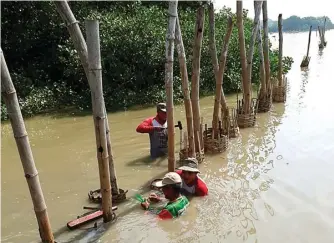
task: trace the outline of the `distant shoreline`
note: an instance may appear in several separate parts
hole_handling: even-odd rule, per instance
[[[284,31],[284,26],[283,28],[283,33],[293,33],[308,32],[309,30],[310,29],[304,30],[290,30]],[[278,31],[270,31],[269,29],[269,34],[278,33]],[[334,28],[326,28],[326,31],[334,29]],[[312,29],[312,31],[319,31],[316,29]]]

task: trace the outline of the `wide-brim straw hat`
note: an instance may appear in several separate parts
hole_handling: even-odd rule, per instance
[[[187,158],[186,160],[185,158],[184,165],[181,167],[177,169],[184,171],[195,172],[200,173],[199,169],[198,168],[198,162],[196,158]]]

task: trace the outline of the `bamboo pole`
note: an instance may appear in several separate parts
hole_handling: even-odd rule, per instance
[[[47,211],[47,209],[44,197],[40,183],[37,169],[35,165],[34,159],[24,122],[16,93],[2,50],[0,48],[1,56],[1,93],[6,106],[8,115],[10,120],[14,136],[17,146],[25,176],[27,182],[34,207],[35,214],[37,219],[41,241],[47,243],[53,243],[54,239]]]
[[[219,75],[219,66],[218,62],[216,45],[215,34],[215,24],[214,7],[212,1],[209,5],[209,44],[211,57],[213,65],[214,74],[216,83],[216,93],[215,97],[213,114],[212,125],[212,132],[213,136],[218,130],[219,114],[219,106],[221,102],[222,94],[222,90],[218,75]]]
[[[224,38],[222,51],[221,53],[219,66],[218,63],[215,36],[215,29],[214,10],[212,2],[209,6],[209,35],[210,51],[212,59],[214,70],[216,81],[216,90],[214,106],[213,119],[212,124],[213,132],[218,134],[219,116],[219,108],[221,104],[222,110],[226,111],[228,109],[222,86],[223,84],[223,78],[225,67],[227,55],[229,41],[232,33],[233,25],[232,18],[229,18],[227,26],[227,30],[226,34]]]
[[[267,2],[269,1],[263,1],[262,8],[263,18],[263,22],[264,40],[263,46],[264,54],[265,70],[266,78],[266,82],[267,92],[271,92],[271,81],[270,83],[271,75],[270,65],[269,54],[269,46],[268,27],[268,17]]]
[[[228,109],[226,100],[223,89],[223,78],[226,65],[227,56],[229,43],[231,37],[234,24],[232,18],[233,17],[229,17],[227,25],[227,29],[223,42],[223,46],[220,58],[219,69],[218,77],[221,83],[221,103],[223,110],[227,110]]]
[[[189,143],[189,149],[188,156],[192,157],[196,157],[195,148],[194,132],[193,119],[193,114],[191,101],[190,97],[189,84],[187,68],[186,61],[186,57],[184,47],[179,19],[180,18],[177,18],[176,25],[176,48],[177,50],[180,67],[182,86],[186,116],[187,124],[187,130],[188,136],[187,136]]]
[[[173,92],[173,62],[174,50],[175,30],[177,15],[177,7],[178,1],[169,1],[168,15],[169,15],[167,34],[166,41],[166,52],[165,75],[165,81],[167,101],[167,113],[168,135],[168,171],[171,172],[175,171],[175,142],[174,119],[174,115]]]
[[[264,57],[262,41],[262,35],[260,27],[258,30],[258,47],[260,63],[260,80],[261,86],[259,96],[259,98],[261,98],[265,97],[267,93],[266,80],[265,66],[264,61]]]
[[[312,26],[311,24],[309,31],[308,45],[307,49],[307,53],[306,57],[308,60],[309,55],[309,51],[311,39],[312,27]]]
[[[91,92],[93,104],[93,112],[94,120],[96,120],[95,133],[97,144],[97,156],[99,168],[101,192],[102,198],[102,206],[104,223],[112,220],[112,203],[109,164],[109,158],[107,144],[106,122],[105,121],[106,117],[104,100],[103,96],[102,79],[102,71],[100,49],[99,24],[97,20],[85,20],[87,43],[88,55],[89,73],[89,81],[92,85],[91,87]]]
[[[241,61],[242,75],[242,80],[243,98],[244,100],[248,99],[250,100],[251,98],[249,90],[250,90],[250,85],[248,81],[247,64],[246,50],[245,43],[244,31],[243,20],[243,2],[241,1],[237,1],[237,9],[236,13],[237,17],[237,24],[239,41],[240,57]]]
[[[282,68],[283,50],[283,41],[282,24],[282,14],[279,14],[278,18],[278,22],[279,38],[279,52],[278,75],[278,86],[282,86],[283,84],[283,77]]]
[[[54,1],[57,11],[67,26],[69,32],[75,48],[79,55],[80,60],[85,72],[88,82],[89,82],[88,60],[87,47],[86,43],[78,23],[67,2],[68,1]],[[106,117],[107,141],[109,160],[110,179],[112,190],[112,194],[115,195],[119,194],[119,190],[117,182],[116,170],[114,165],[113,154],[111,145],[110,134],[110,130],[109,126],[108,117]],[[94,126],[98,126],[97,125],[94,118]]]
[[[200,134],[201,121],[200,115],[199,92],[200,67],[201,50],[203,36],[204,26],[204,7],[202,6],[197,9],[195,32],[195,37],[193,49],[192,66],[191,89],[191,95],[192,105],[194,120],[194,134],[198,134],[195,138],[195,146],[196,152],[201,152],[202,150],[201,142],[203,134]]]
[[[255,41],[258,34],[259,25],[260,23],[259,19],[262,7],[262,1],[254,1],[254,7],[255,13],[253,26],[251,39],[247,55],[247,79],[248,77],[247,84],[248,88],[244,90],[245,95],[244,102],[244,107],[245,114],[249,114],[250,110],[252,94],[252,87],[251,83],[252,75],[252,65],[254,50]]]

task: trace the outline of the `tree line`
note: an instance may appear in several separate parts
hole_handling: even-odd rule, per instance
[[[294,15],[286,19],[283,19],[283,31],[287,32],[300,31],[309,31],[311,25],[313,30],[317,30],[318,26],[323,27],[324,25],[325,17],[326,19],[326,29],[333,29],[334,25],[329,17],[325,16],[321,17],[312,17],[312,16],[300,18],[300,17]],[[278,32],[278,30],[277,21],[271,20],[269,20],[268,23],[269,31],[272,32]]]
[[[83,110],[91,110],[90,90],[82,67],[66,28],[56,10],[53,2],[32,1],[28,2],[13,1],[2,3],[2,33],[1,44],[18,96],[23,115],[30,116],[52,110],[57,110],[67,107]],[[137,105],[153,104],[165,100],[164,74],[165,56],[165,43],[167,23],[167,8],[168,2],[129,2],[98,1],[92,2],[74,1],[69,3],[77,19],[84,34],[84,19],[89,18],[97,18],[100,22],[101,53],[102,61],[105,103],[108,111],[114,111]],[[233,28],[224,78],[224,90],[226,94],[240,90],[241,78],[241,68],[237,29]],[[196,14],[196,7],[206,2],[180,2],[178,10],[188,64],[189,76],[191,76],[191,60]],[[208,29],[208,17],[206,13],[201,63],[201,69],[200,92],[202,96],[212,94],[215,88],[214,74],[209,50]],[[216,15],[216,33],[218,56],[220,52],[228,16],[236,17],[230,8],[223,7]],[[175,57],[174,77],[174,98],[176,102],[182,101],[181,81],[178,61]],[[244,15],[246,46],[249,44],[253,23],[246,9]],[[252,81],[255,85],[259,84],[259,53],[255,49],[254,56]],[[278,50],[270,50],[270,58],[273,76],[277,75]],[[289,70],[293,61],[291,57],[283,57],[284,73]],[[6,109],[1,101],[1,120],[7,120]]]

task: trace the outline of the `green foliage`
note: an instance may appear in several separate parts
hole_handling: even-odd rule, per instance
[[[31,115],[51,109],[55,109],[67,106],[74,106],[82,110],[91,109],[91,103],[89,87],[81,64],[65,26],[58,15],[52,2],[2,2],[2,45],[5,57],[14,83],[17,90],[23,114]],[[97,18],[100,22],[100,32],[105,102],[108,110],[117,110],[135,105],[154,104],[165,99],[164,81],[165,51],[165,44],[167,21],[167,6],[165,2],[70,2],[71,9],[78,20],[85,36],[84,19],[89,18]],[[234,27],[230,43],[224,79],[224,89],[226,93],[235,92],[239,89],[241,78],[241,67],[237,28]],[[196,12],[199,2],[183,2],[179,9],[180,21],[187,59],[189,77],[191,81],[191,60],[194,35]],[[209,51],[208,28],[208,18],[206,14],[205,22],[201,61],[200,91],[202,95],[212,94],[215,88],[215,83],[212,63]],[[235,16],[229,8],[223,8],[216,15],[216,34],[218,57],[221,51],[223,37],[226,31],[227,16]],[[181,102],[183,98],[177,53],[175,53],[174,64],[174,102]],[[254,55],[252,83],[259,83],[259,60],[257,48]],[[252,29],[252,20],[248,18],[246,9],[244,15],[246,47],[249,43]],[[278,53],[275,49],[269,53],[273,75],[277,73],[277,64]],[[284,56],[284,68],[286,73],[291,67],[292,59]],[[6,118],[5,109],[2,104],[1,109],[2,119]]]
[[[301,18],[297,16],[293,15],[286,19],[283,19],[283,31],[289,32],[296,31],[309,31],[310,26],[312,26],[312,30],[316,30],[317,32],[318,26],[323,27],[325,18],[327,19],[326,22],[326,29],[332,29],[334,28],[334,24],[332,23],[330,18],[326,16],[320,17],[305,17]],[[268,23],[269,31],[272,32],[278,32],[278,21],[269,20]]]

